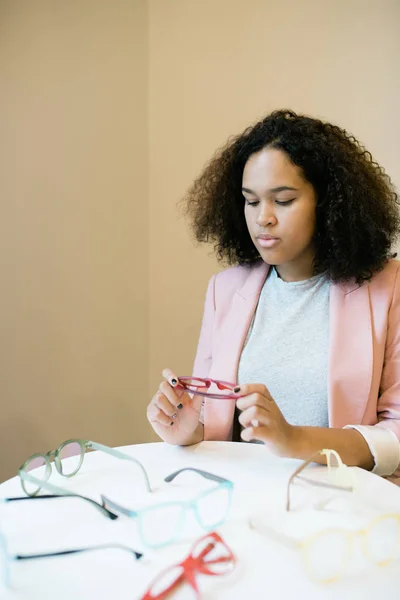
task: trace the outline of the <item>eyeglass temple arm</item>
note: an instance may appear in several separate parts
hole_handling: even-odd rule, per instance
[[[164,479],[165,482],[170,482],[174,480],[177,476],[183,472],[187,471],[191,471],[196,473],[205,478],[219,483],[233,483],[227,479],[205,471],[194,468],[188,467],[189,468],[184,468],[174,472],[170,474],[166,477]]]
[[[128,552],[134,555],[136,559],[139,559],[144,555],[128,547],[122,545],[116,544],[105,545],[102,545],[85,548],[81,548],[47,553],[43,553],[31,555],[15,555],[13,558],[16,560],[28,560],[40,558],[47,558],[51,557],[69,555],[89,551],[104,549],[120,549]]]
[[[318,457],[321,456],[322,452],[318,451],[308,459],[303,462],[290,476],[288,481],[286,499],[286,511],[290,511],[290,488],[295,478],[311,463]]]
[[[249,519],[248,525],[251,529],[267,535],[269,537],[280,543],[282,543],[289,548],[294,550],[298,549],[302,545],[299,541],[292,538],[271,528],[267,525],[263,523],[259,523],[254,519]]]
[[[112,510],[118,513],[120,513],[126,516],[133,518],[137,517],[138,515],[137,511],[129,509],[125,507],[103,495],[101,495],[102,504],[104,508],[108,507]]]
[[[331,455],[334,455],[338,463],[338,469],[345,467],[341,459],[339,454],[335,451],[330,449],[324,449],[317,452],[310,457],[301,464],[290,477],[290,481],[294,479],[297,476],[299,476],[300,472],[306,468],[309,464],[313,462],[317,462],[316,459],[321,456],[325,456],[326,458],[328,468],[331,468],[331,461],[330,459]]]
[[[87,441],[87,446],[94,449],[94,450],[98,450],[106,453],[119,459],[126,460],[133,462],[139,467],[141,471],[145,481],[145,485],[148,492],[152,491],[149,480],[147,472],[141,462],[133,457],[130,456],[113,448],[91,441]]]
[[[74,497],[82,499],[91,503],[96,508],[102,512],[102,514],[113,520],[117,519],[118,516],[91,498],[69,491],[54,485],[47,481],[43,481],[25,472],[20,470],[19,474],[22,479],[42,488],[52,492],[52,495],[34,496],[27,496],[23,499],[36,499],[45,498]],[[12,501],[15,499],[5,499],[8,501]]]
[[[330,457],[333,453],[338,463],[338,468],[341,469],[346,468],[339,455],[336,451],[329,449],[321,449],[300,465],[290,477],[288,481],[286,505],[286,511],[290,511],[290,487],[296,477],[316,486],[342,490],[352,492],[353,488],[349,486],[342,486],[309,480],[299,474],[311,463],[316,461],[314,460],[320,456],[326,456],[328,470],[331,467]]]
[[[297,476],[297,478],[308,483],[309,484],[318,487],[322,487],[327,489],[338,490],[352,493],[355,489],[351,486],[342,486],[334,484],[329,484],[325,482],[321,481],[314,481],[302,476]],[[334,498],[334,494],[332,494],[328,497],[320,500],[313,505],[316,510],[321,510],[325,508]]]
[[[303,476],[297,475],[297,478],[308,483],[317,487],[322,487],[330,489],[338,489],[342,491],[346,491],[350,492],[354,490],[352,486],[344,486],[337,484],[324,482],[324,481],[313,480]]]

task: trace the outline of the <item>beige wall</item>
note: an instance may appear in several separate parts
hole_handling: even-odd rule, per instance
[[[278,2],[267,0],[71,0],[1,0],[0,5],[0,196],[1,200],[0,423],[0,479],[13,474],[28,453],[48,449],[71,435],[89,437],[114,445],[151,439],[145,418],[145,405],[158,383],[163,366],[170,365],[181,374],[190,373],[198,336],[207,279],[219,267],[209,250],[194,247],[185,222],[177,216],[176,203],[212,153],[229,136],[275,107],[290,107],[335,121],[357,134],[400,184],[400,120],[396,117],[399,97],[400,7],[398,0],[310,0]]]
[[[168,364],[180,374],[191,373],[208,277],[218,268],[215,259],[207,254],[208,250],[195,248],[182,221],[176,219],[175,204],[216,148],[224,143],[226,139],[272,109],[287,107],[331,120],[351,130],[364,142],[400,186],[400,121],[398,114],[400,91],[400,2],[396,0],[367,1],[363,0],[250,0],[246,2],[231,0],[150,0],[150,380],[150,389],[155,390],[162,367]]]
[[[145,0],[115,0],[109,1],[1,0],[0,5],[0,191],[1,213],[0,229],[1,291],[0,330],[0,480],[13,474],[29,453],[48,450],[69,437],[80,436],[115,445],[146,440],[144,409],[147,399],[148,244],[147,51],[147,8]]]

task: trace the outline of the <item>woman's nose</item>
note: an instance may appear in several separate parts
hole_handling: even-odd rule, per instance
[[[261,210],[257,218],[257,224],[261,227],[271,226],[276,225],[277,221],[276,217],[271,210],[267,208],[268,209]]]

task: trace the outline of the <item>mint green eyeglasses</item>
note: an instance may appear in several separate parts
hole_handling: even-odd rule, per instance
[[[95,450],[103,452],[118,459],[125,460],[132,462],[138,466],[143,476],[145,487],[148,492],[152,491],[147,473],[140,461],[116,449],[91,441],[79,439],[71,439],[64,442],[56,449],[43,454],[38,453],[30,456],[18,470],[22,488],[27,495],[32,497],[37,495],[42,488],[54,494],[65,495],[71,495],[71,491],[63,489],[48,482],[52,472],[52,459],[59,474],[65,477],[70,478],[77,474],[82,466],[85,454],[87,450]]]
[[[144,545],[151,548],[159,548],[170,544],[178,540],[185,522],[187,511],[193,511],[197,521],[204,530],[210,530],[216,528],[224,522],[228,515],[232,498],[233,482],[208,472],[192,468],[183,468],[167,476],[164,481],[171,482],[180,474],[190,471],[218,484],[196,496],[194,499],[186,501],[173,501],[150,506],[140,510],[135,510],[126,508],[102,495],[103,506],[115,513],[136,519],[141,540]]]

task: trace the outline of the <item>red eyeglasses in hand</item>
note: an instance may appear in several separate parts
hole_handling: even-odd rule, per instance
[[[184,389],[197,395],[198,395],[210,398],[221,399],[238,399],[237,395],[233,394],[233,391],[237,384],[227,382],[208,378],[201,378],[185,376],[178,377],[178,384],[175,389]]]

